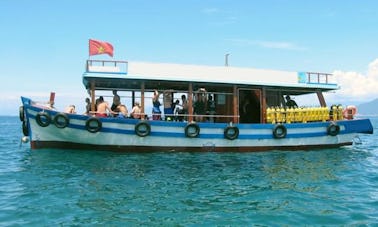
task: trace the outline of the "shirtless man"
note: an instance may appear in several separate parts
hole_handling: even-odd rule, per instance
[[[128,111],[126,106],[122,104],[119,104],[117,107],[118,112],[119,110],[118,117],[121,118],[127,118],[128,114]]]
[[[70,105],[65,109],[65,113],[75,114],[76,113],[75,106],[74,105]]]
[[[99,101],[97,105],[97,109],[96,116],[99,117],[106,117],[108,116],[107,111],[108,111],[113,114],[114,113],[110,108],[107,102],[104,101],[103,96],[100,96],[99,99]]]
[[[139,119],[141,118],[141,110],[139,104],[139,102],[135,102],[135,104],[133,108],[130,113],[130,115],[132,118]]]

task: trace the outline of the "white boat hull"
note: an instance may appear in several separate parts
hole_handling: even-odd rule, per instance
[[[102,125],[98,132],[90,132],[86,127],[86,123],[92,117],[82,115],[66,114],[70,122],[64,127],[57,127],[54,123],[54,118],[58,112],[24,104],[25,120],[32,149],[47,148],[89,149],[134,152],[132,151],[254,151],[277,150],[292,150],[337,147],[352,144],[355,136],[359,133],[373,133],[373,127],[368,119],[356,120],[345,120],[334,122],[317,122],[303,123],[281,124],[286,130],[284,138],[276,138],[273,134],[276,124],[233,124],[239,131],[237,138],[225,138],[224,131],[230,125],[223,123],[196,123],[199,129],[199,134],[193,138],[186,136],[185,129],[188,123],[182,122],[156,121],[145,121],[150,128],[149,134],[141,136],[136,133],[136,125],[142,121],[134,119],[104,118],[98,118]],[[51,120],[48,125],[41,126],[36,119],[40,112],[47,113]],[[326,131],[331,124],[337,124],[340,130],[336,135],[331,135]]]

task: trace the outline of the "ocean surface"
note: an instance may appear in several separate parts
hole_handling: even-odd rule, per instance
[[[356,145],[337,149],[286,152],[278,151],[255,153],[237,153],[189,152],[121,153],[48,149],[31,151],[28,144],[21,144],[22,132],[19,117],[0,117],[0,226],[311,226],[315,225],[322,226],[332,225],[339,226],[378,226],[378,118],[372,119],[375,131],[374,135],[361,135]]]

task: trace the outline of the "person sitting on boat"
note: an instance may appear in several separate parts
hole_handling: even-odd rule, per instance
[[[127,118],[128,116],[128,110],[126,106],[127,105],[121,104],[119,104],[116,109],[117,112],[118,110],[118,116],[116,117],[121,118]]]
[[[134,118],[135,119],[140,119],[141,117],[141,110],[140,105],[138,101],[136,101],[135,104],[130,113],[130,117]]]
[[[291,98],[288,94],[286,97],[286,107],[291,108],[298,108],[298,107],[297,103],[293,100]]]
[[[152,100],[153,106],[152,113],[153,117],[152,115],[153,120],[160,120],[161,118],[161,112],[160,108],[161,104],[159,100],[159,96],[160,96],[159,92],[156,90],[154,90],[154,92]]]
[[[100,96],[98,100],[96,115],[96,117],[106,117],[108,116],[108,112],[112,114],[114,114],[114,113],[109,106],[107,102],[105,102],[103,96]]]
[[[70,105],[65,109],[65,113],[75,114],[76,113],[75,106],[76,105]]]
[[[178,120],[177,116],[179,112],[182,108],[181,104],[180,106],[180,102],[177,98],[176,101],[172,104],[172,108],[174,115],[175,115],[173,119],[176,121]]]
[[[47,103],[46,108],[52,110],[56,110],[56,108],[54,106],[55,102],[54,101],[50,101],[48,102]]]

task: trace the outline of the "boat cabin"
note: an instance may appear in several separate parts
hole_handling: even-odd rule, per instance
[[[83,83],[91,97],[92,111],[94,111],[94,105],[97,91],[129,91],[133,106],[136,101],[140,101],[142,112],[145,119],[151,117],[151,112],[147,107],[152,106],[151,95],[155,89],[162,93],[166,92],[170,93],[172,101],[181,100],[182,95],[186,96],[189,108],[184,118],[189,122],[197,120],[200,115],[204,121],[212,118],[216,122],[231,123],[271,123],[287,121],[287,118],[277,119],[277,114],[281,111],[288,112],[290,108],[286,106],[285,96],[297,96],[313,93],[317,95],[319,102],[314,104],[319,107],[314,112],[314,121],[326,120],[329,113],[322,92],[338,89],[338,85],[331,80],[331,74],[306,72],[293,72],[220,66],[207,66],[136,62],[119,61],[87,60],[85,73],[83,75]],[[197,102],[203,102],[203,108],[209,109],[209,100],[215,103],[213,111],[199,113],[193,108]],[[290,122],[303,121],[303,117],[299,118],[294,117],[296,111],[303,112],[303,108],[293,109],[293,117]],[[307,114],[311,110],[304,110]]]

